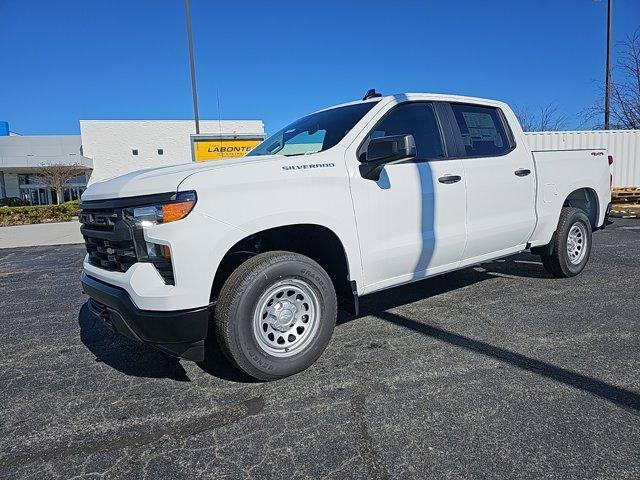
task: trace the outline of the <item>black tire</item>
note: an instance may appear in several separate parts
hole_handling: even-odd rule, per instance
[[[586,215],[582,210],[571,207],[563,207],[561,213],[557,229],[552,238],[552,243],[553,253],[550,255],[541,255],[543,266],[549,273],[558,278],[566,278],[578,275],[585,267],[589,259],[592,242],[592,232],[590,222]],[[576,242],[577,248],[580,253],[576,258],[577,262],[575,263],[571,260],[567,249],[569,234],[574,227],[580,231],[580,241]]]
[[[286,377],[306,369],[320,357],[330,340],[336,323],[337,307],[336,293],[330,278],[323,268],[311,259],[299,254],[283,251],[273,251],[257,255],[247,260],[232,273],[221,290],[215,310],[215,324],[218,341],[222,350],[232,363],[247,374],[257,379],[267,381]],[[292,282],[307,288],[309,296],[315,303],[313,321],[307,316],[308,325],[312,325],[306,335],[305,342],[299,344],[299,351],[294,353],[280,352],[283,357],[272,354],[266,349],[272,345],[260,346],[271,340],[275,349],[283,348],[275,343],[281,339],[267,339],[258,331],[256,325],[270,320],[254,320],[255,315],[264,318],[256,312],[266,295],[287,282]],[[295,310],[295,316],[300,317],[303,309]],[[295,337],[296,332],[294,328],[288,338]],[[304,326],[296,322],[304,330]],[[289,336],[287,331],[283,336]]]

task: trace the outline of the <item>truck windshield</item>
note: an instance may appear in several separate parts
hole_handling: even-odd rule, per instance
[[[247,156],[271,155],[275,154],[289,156],[310,154],[326,150],[337,144],[348,132],[377,102],[371,101],[326,110],[309,115],[296,121],[269,137],[250,152]]]

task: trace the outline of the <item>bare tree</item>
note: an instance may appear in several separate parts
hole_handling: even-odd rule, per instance
[[[76,176],[86,172],[87,168],[80,164],[76,163],[64,165],[65,164],[43,163],[36,170],[40,183],[56,192],[57,199],[57,203],[60,204],[63,197],[63,191],[68,185],[71,179]]]
[[[632,34],[628,35],[624,41],[620,42],[618,46],[620,53],[613,70],[614,79],[611,83],[610,112],[610,123],[612,129],[640,129],[640,27]],[[604,113],[604,102],[602,98],[597,104],[587,110],[584,115],[586,121],[592,124],[595,120],[595,128],[605,128],[602,120]],[[604,93],[604,87],[600,90]]]
[[[553,103],[550,103],[545,106],[539,107],[538,111],[533,112],[526,106],[515,106],[514,111],[524,131],[528,132],[537,131],[555,131],[562,130],[566,124],[566,117],[560,113],[557,106]]]
[[[528,106],[524,106],[518,105],[514,105],[513,110],[522,128],[522,130],[526,132],[535,131],[534,125],[535,123],[535,118]]]

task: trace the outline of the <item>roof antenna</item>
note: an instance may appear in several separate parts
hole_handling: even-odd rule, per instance
[[[220,140],[222,137],[222,127],[221,120],[220,101],[219,89],[217,86],[216,90],[217,100],[217,107],[219,132]]]
[[[367,100],[371,98],[381,97],[384,96],[380,93],[378,93],[374,90],[376,89],[369,89],[366,93],[362,100]]]

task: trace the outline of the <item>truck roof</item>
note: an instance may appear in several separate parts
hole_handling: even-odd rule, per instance
[[[365,100],[358,100],[335,105],[317,111],[323,111],[345,106],[372,102],[376,103],[385,100],[395,99],[396,101],[411,100],[422,100],[443,101],[465,103],[474,103],[491,105],[503,107],[508,106],[503,102],[496,100],[476,97],[436,93],[412,92],[408,92],[370,98]]]

